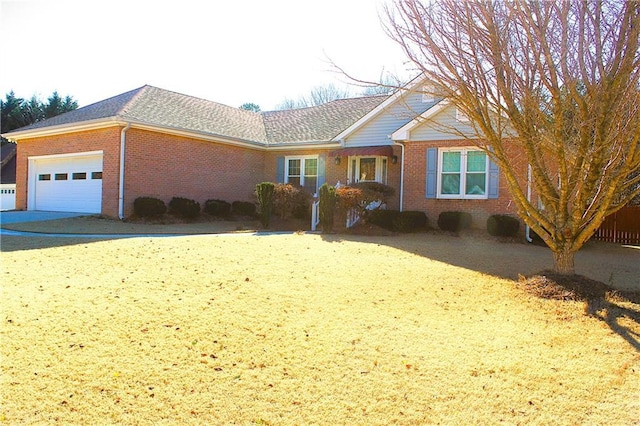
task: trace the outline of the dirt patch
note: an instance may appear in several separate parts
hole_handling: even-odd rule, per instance
[[[528,292],[536,296],[547,299],[563,300],[584,301],[599,298],[604,298],[609,292],[614,291],[610,287],[599,281],[577,274],[569,275],[559,274],[553,271],[547,270],[529,277],[519,276],[519,284]]]

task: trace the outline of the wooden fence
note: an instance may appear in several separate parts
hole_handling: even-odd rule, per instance
[[[628,206],[621,209],[617,212],[607,217],[595,234],[593,238],[597,240],[625,244],[631,244],[640,245],[640,206]]]

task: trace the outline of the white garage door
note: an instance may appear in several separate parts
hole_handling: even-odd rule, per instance
[[[30,195],[31,202],[29,209],[34,210],[92,213],[101,213],[102,207],[102,177],[103,155],[93,153],[59,157],[40,157],[33,159],[30,178],[34,184],[29,186],[34,189],[35,194]]]

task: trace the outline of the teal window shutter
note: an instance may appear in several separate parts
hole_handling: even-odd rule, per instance
[[[317,174],[318,178],[317,183],[318,190],[325,182],[326,178],[326,173],[325,169],[326,165],[326,154],[322,154],[318,156]]]
[[[426,198],[431,199],[435,199],[437,196],[437,148],[428,148],[426,156],[427,156],[426,161]]]
[[[497,164],[490,159],[489,162],[489,173],[488,186],[488,190],[487,194],[489,199],[495,199],[499,198],[499,169]]]
[[[285,182],[285,178],[284,174],[285,170],[285,158],[283,157],[278,157],[277,160],[276,183],[283,183]]]

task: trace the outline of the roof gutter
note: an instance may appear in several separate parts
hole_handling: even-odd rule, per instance
[[[120,220],[124,219],[124,189],[125,167],[126,138],[126,134],[127,130],[131,127],[131,123],[126,123],[126,126],[121,130],[120,153],[120,162],[119,185],[119,211],[118,215]]]

